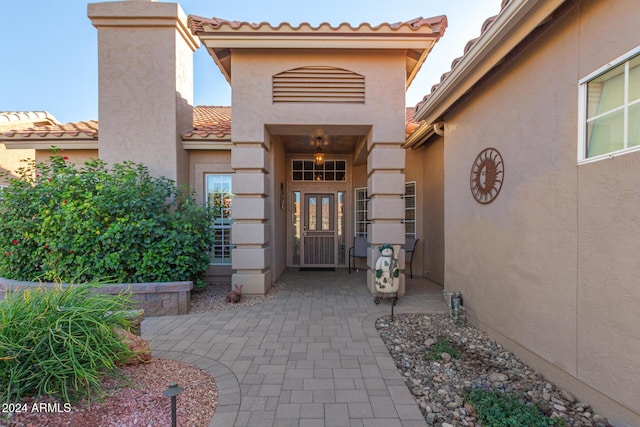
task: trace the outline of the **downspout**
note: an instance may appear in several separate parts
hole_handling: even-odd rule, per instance
[[[433,131],[436,135],[444,137],[444,122],[439,122],[434,124],[433,125]]]

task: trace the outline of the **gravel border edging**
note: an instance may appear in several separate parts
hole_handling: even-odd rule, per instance
[[[208,427],[233,427],[239,412],[241,396],[239,381],[234,373],[224,364],[216,360],[203,356],[192,353],[188,353],[172,351],[164,351],[152,350],[153,357],[172,359],[191,364],[205,371],[214,378],[218,391],[218,397],[217,406]]]

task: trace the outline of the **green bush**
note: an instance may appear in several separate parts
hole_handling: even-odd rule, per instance
[[[478,417],[478,421],[482,426],[503,427],[518,427],[522,426],[535,427],[547,427],[563,425],[564,420],[560,418],[554,420],[547,417],[542,414],[537,406],[531,403],[526,403],[514,392],[505,393],[498,390],[488,390],[480,389],[467,390],[465,394],[465,398],[473,407],[477,413]]]
[[[110,171],[101,160],[89,161],[80,169],[68,162],[66,157],[54,154],[48,163],[28,163],[3,191],[0,201],[0,275],[10,279],[36,281],[52,281],[56,279],[67,282],[73,278],[85,282],[107,277],[115,282],[154,282],[191,280],[197,288],[204,286],[203,276],[209,265],[209,251],[212,241],[211,212],[196,204],[190,192],[179,188],[169,179],[152,177],[143,165],[128,162],[114,165]]]
[[[93,292],[94,285],[86,284],[72,287],[32,288],[8,293],[0,303],[0,402],[18,402],[24,396],[56,396],[68,402],[100,391],[101,377],[106,374],[117,373],[116,363],[132,357],[132,352],[115,332],[115,328],[130,328],[125,311],[131,308],[131,301],[127,295],[107,295]]]
[[[448,353],[451,357],[456,359],[460,358],[461,353],[459,348],[446,337],[441,335],[436,338],[436,342],[430,347],[430,351],[425,358],[432,361],[437,361],[441,359],[441,353]]]

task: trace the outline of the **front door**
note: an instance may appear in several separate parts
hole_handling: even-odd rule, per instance
[[[334,194],[304,194],[304,205],[303,234],[301,244],[301,250],[302,266],[311,267],[335,267],[336,263],[336,234],[335,205]]]

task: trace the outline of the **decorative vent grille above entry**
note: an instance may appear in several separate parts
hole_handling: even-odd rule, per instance
[[[286,71],[273,76],[273,103],[293,102],[314,103],[356,103],[365,104],[365,80],[363,76],[348,70],[325,66],[309,66]]]

